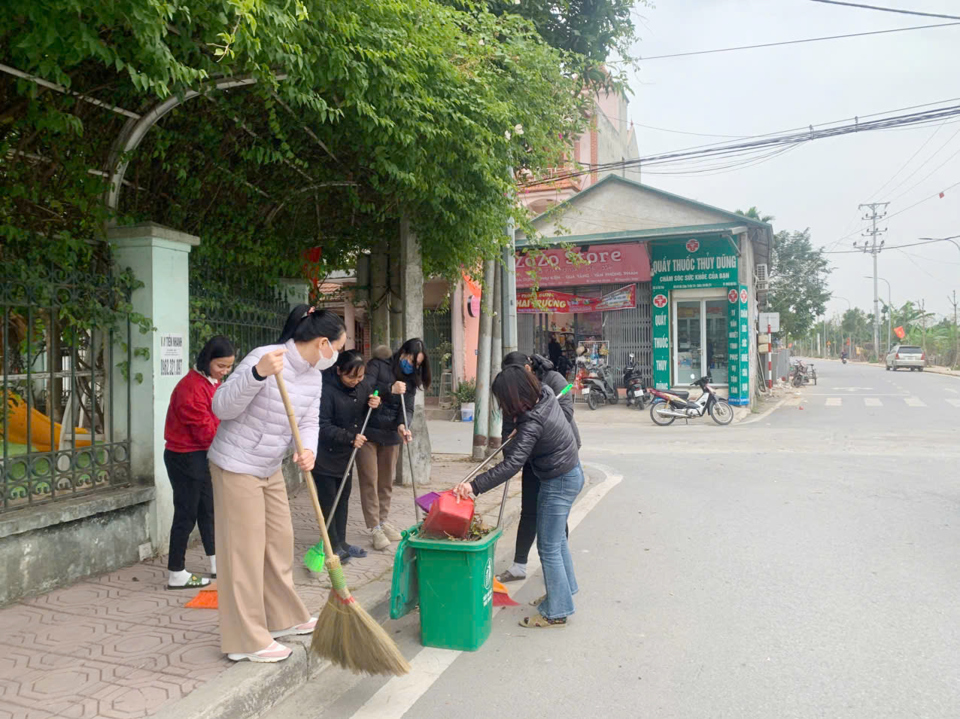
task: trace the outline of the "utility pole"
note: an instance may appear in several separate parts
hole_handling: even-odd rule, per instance
[[[499,372],[503,357],[502,346],[502,317],[500,304],[502,291],[502,274],[497,267],[494,272],[493,302],[494,312],[492,320],[491,337],[490,388]],[[501,443],[502,417],[499,405],[491,391],[488,403],[489,411],[487,454],[497,450]]]
[[[947,301],[952,304],[954,311],[954,324],[955,346],[955,352],[953,360],[953,366],[960,365],[960,333],[958,333],[958,303],[955,289],[952,294],[952,300],[949,296]]]
[[[878,235],[886,232],[886,228],[880,231],[877,227],[877,220],[886,216],[885,208],[890,204],[886,202],[882,203],[871,203],[858,205],[858,209],[869,208],[870,214],[864,215],[863,219],[871,221],[871,228],[865,231],[864,235],[871,238],[865,241],[861,251],[872,254],[873,258],[873,276],[874,290],[873,294],[874,316],[874,329],[873,333],[874,341],[874,350],[877,356],[880,356],[879,349],[880,345],[878,281],[878,256],[882,249],[885,242],[878,242]],[[856,241],[853,247],[857,247]]]

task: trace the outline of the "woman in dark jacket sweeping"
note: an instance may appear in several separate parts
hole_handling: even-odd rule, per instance
[[[540,484],[531,464],[528,462],[523,465],[522,477],[521,512],[518,526],[513,566],[497,576],[498,580],[505,583],[525,579],[529,552],[535,540],[537,531],[537,506]],[[511,352],[506,355],[502,363],[503,368],[513,365],[520,366],[532,371],[542,383],[551,388],[557,397],[562,411],[572,429],[578,450],[581,445],[578,428],[574,419],[574,406],[573,397],[570,393],[560,396],[568,383],[564,377],[555,370],[552,362],[540,355],[528,356],[520,352]],[[506,441],[515,428],[512,417],[504,416],[502,424],[502,441]]]
[[[540,483],[537,511],[537,543],[547,592],[538,603],[539,615],[522,619],[521,626],[531,628],[563,626],[574,611],[573,596],[578,590],[565,530],[570,510],[584,483],[584,477],[573,432],[552,390],[540,382],[532,372],[523,367],[514,365],[504,368],[493,382],[492,391],[499,403],[504,417],[511,417],[516,428],[513,441],[504,450],[504,459],[500,464],[469,482],[461,483],[454,488],[455,495],[462,498],[472,497],[502,484],[529,462]]]
[[[323,373],[323,392],[319,418],[319,443],[316,463],[312,471],[324,517],[328,519],[353,450],[361,448],[368,439],[361,431],[369,407],[373,409],[380,405],[380,396],[373,396],[363,381],[366,369],[362,354],[354,349],[339,353],[336,365]],[[346,481],[330,527],[330,540],[343,563],[352,557],[361,558],[366,556],[366,550],[346,543],[346,530],[349,498],[352,482],[352,471]]]
[[[388,348],[381,346],[375,350],[374,357],[368,364],[364,382],[371,393],[377,389],[382,400],[381,408],[371,417],[367,432],[367,441],[358,453],[357,460],[362,507],[367,528],[371,531],[373,547],[378,550],[384,550],[393,542],[401,540],[400,532],[387,521],[390,507],[400,442],[407,443],[413,438],[409,428],[412,423],[417,390],[428,388],[431,381],[429,361],[423,342],[418,337],[407,340],[391,357]],[[406,417],[402,412],[401,394],[405,399]]]

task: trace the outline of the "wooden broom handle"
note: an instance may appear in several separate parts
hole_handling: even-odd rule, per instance
[[[312,479],[305,471],[301,469],[301,476],[308,489],[320,528],[326,556],[330,557],[334,556],[333,550],[325,523],[316,488]],[[297,454],[302,455],[303,451],[302,441],[291,401],[287,391],[281,369],[275,376],[291,429]]]

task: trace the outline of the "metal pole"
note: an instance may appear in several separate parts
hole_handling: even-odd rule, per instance
[[[516,294],[516,273],[515,244],[516,228],[512,216],[507,225],[507,234],[509,238],[509,243],[503,251],[501,277],[502,275],[501,302],[502,326],[503,330],[502,347],[504,354],[518,350],[518,332]]]
[[[502,291],[502,273],[496,270],[494,274],[493,301],[493,306],[497,308],[492,319],[491,338],[490,387],[499,372],[502,359],[502,316],[499,310]],[[501,441],[502,419],[499,407],[495,397],[491,394],[489,401],[488,438],[487,451],[492,451],[499,447]]]
[[[490,389],[491,337],[493,310],[494,280],[496,268],[494,260],[488,260],[483,263],[484,270],[481,300],[481,311],[478,344],[478,355],[476,377],[476,396],[473,445],[472,457],[476,460],[484,459],[488,433]]]

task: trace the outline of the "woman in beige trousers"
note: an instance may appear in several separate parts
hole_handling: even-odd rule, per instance
[[[215,538],[218,554],[218,600],[222,649],[233,661],[278,662],[288,658],[293,651],[275,640],[282,637],[312,633],[316,622],[297,595],[293,583],[293,529],[281,464],[292,443],[292,433],[276,381],[268,378],[282,372],[305,447],[317,447],[323,369],[333,365],[345,341],[344,323],[334,313],[301,305],[291,313],[278,344],[255,349],[244,358],[232,376],[213,395],[212,410],[222,420],[208,455],[214,492]],[[305,450],[293,460],[307,473],[314,467],[314,452]]]

